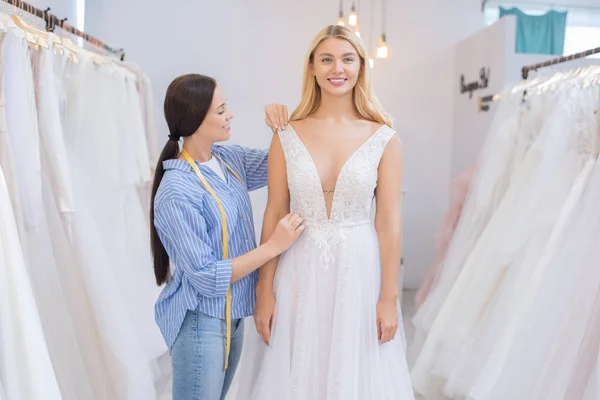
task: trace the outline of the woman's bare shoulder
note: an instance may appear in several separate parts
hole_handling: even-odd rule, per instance
[[[379,122],[368,120],[362,119],[358,121],[358,122],[362,128],[371,133],[371,134],[375,133],[379,130],[384,128],[386,125]]]
[[[308,131],[309,132],[313,130],[319,126],[320,120],[312,117],[309,117],[298,120],[290,121],[289,124],[295,133],[300,136],[304,133]]]

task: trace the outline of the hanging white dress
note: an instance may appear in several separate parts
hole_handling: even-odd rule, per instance
[[[478,344],[465,350],[459,364],[454,366],[453,374],[462,382],[471,382],[468,391],[475,398],[495,399],[514,398],[535,398],[528,385],[535,381],[536,373],[543,365],[538,353],[534,349],[544,348],[545,344],[554,337],[553,330],[565,319],[556,319],[564,302],[554,307],[554,313],[548,316],[546,306],[550,302],[538,303],[543,292],[554,294],[553,300],[560,297],[565,289],[559,271],[549,269],[563,243],[564,237],[572,234],[569,224],[587,186],[595,163],[594,159],[598,146],[598,134],[597,119],[594,112],[598,104],[598,92],[595,88],[582,92],[572,88],[569,99],[570,108],[560,104],[558,110],[550,108],[546,112],[561,115],[565,122],[552,121],[562,142],[555,147],[540,148],[548,155],[549,167],[535,177],[534,184],[539,190],[539,198],[534,198],[535,194],[526,196],[525,201],[530,203],[521,215],[528,223],[527,228],[532,230],[525,242],[519,242],[518,233],[503,242],[505,253],[515,252],[509,246],[520,249],[506,268],[502,281],[497,284],[489,309],[468,342]],[[525,371],[528,365],[536,365],[528,381]],[[524,317],[525,311],[532,308],[537,311]],[[504,376],[503,381],[496,385],[502,370]],[[511,396],[504,390],[510,387]],[[467,366],[468,373],[459,366]],[[587,247],[581,242],[581,251]],[[551,161],[553,149],[555,160]],[[532,327],[532,316],[536,322]],[[574,269],[580,264],[574,263]]]
[[[596,367],[594,372],[589,381],[585,392],[583,396],[582,400],[597,400],[600,396],[600,354],[596,361]]]
[[[18,201],[21,211],[21,215],[17,216],[17,222],[25,228],[31,228],[39,218],[42,203],[41,182],[41,164],[39,152],[39,142],[37,122],[35,115],[35,99],[29,49],[27,40],[24,32],[17,28],[8,16],[0,14],[0,20],[7,29],[7,33],[3,36],[2,63],[4,67],[4,89],[6,105],[7,123],[14,170],[14,176],[9,176],[9,189],[18,188]],[[26,260],[28,255],[25,233],[20,231]],[[19,133],[11,132],[12,128],[19,129]],[[28,157],[22,158],[18,156],[30,153]],[[16,201],[16,196],[10,196]]]
[[[567,387],[565,391],[565,397],[575,400],[582,400],[588,394],[595,399],[600,398],[600,389],[598,377],[600,362],[600,277],[598,277],[598,269],[594,268],[591,273],[591,279],[586,279],[578,290],[578,299],[584,299],[573,306],[570,313],[569,320],[577,318],[582,314],[591,316],[585,328],[574,362],[576,367],[572,369],[567,380]],[[549,373],[545,373],[545,378],[553,375],[554,370],[560,365],[558,359],[560,355],[555,353],[551,363],[555,368],[545,368]],[[596,252],[594,256],[594,262],[598,262],[600,255]],[[568,335],[564,330],[562,338],[568,339]],[[579,308],[583,302],[583,312]],[[596,244],[596,249],[600,248],[600,244]]]
[[[107,400],[112,398],[112,391],[107,372],[107,368],[102,352],[102,344],[98,337],[98,329],[83,278],[80,265],[73,250],[69,228],[65,223],[72,220],[75,210],[72,182],[65,144],[62,122],[61,99],[58,90],[61,85],[56,74],[62,75],[62,61],[55,58],[66,58],[66,55],[56,55],[51,35],[49,41],[51,49],[41,51],[35,56],[34,67],[36,74],[36,92],[38,100],[38,115],[41,149],[42,177],[45,210],[48,223],[48,240],[52,245],[63,291],[71,318],[77,342],[85,368],[79,372],[83,375],[72,379],[83,379],[91,386],[90,400]]]
[[[573,216],[566,226],[560,242],[555,248],[549,263],[539,276],[539,287],[531,293],[532,301],[524,303],[519,312],[521,317],[515,331],[515,339],[511,342],[501,370],[490,391],[489,399],[524,398],[535,400],[572,400],[581,399],[592,371],[587,372],[587,378],[579,395],[567,395],[571,376],[582,373],[577,356],[583,344],[587,326],[594,317],[593,308],[600,281],[600,272],[597,267],[600,241],[600,209],[597,204],[600,199],[600,165],[592,162],[591,180],[573,212]],[[586,354],[597,361],[597,354]]]
[[[560,112],[544,118],[544,126],[519,166],[508,190],[467,261],[437,317],[412,371],[413,380],[416,390],[424,395],[434,395],[440,390],[438,385],[456,372],[456,361],[465,351],[465,344],[477,337],[476,327],[489,308],[495,292],[508,271],[520,264],[538,260],[550,233],[552,227],[581,167],[581,159],[567,158],[571,137],[565,134],[573,120],[565,117]],[[464,390],[471,394],[470,382],[456,379],[445,390],[447,395],[458,396]],[[549,98],[557,103],[568,102],[568,93],[558,93]],[[478,374],[476,362],[467,366],[474,372]],[[541,207],[540,213],[535,213],[536,207]],[[558,179],[552,179],[555,173]]]
[[[22,245],[24,244],[24,237],[25,231],[21,206],[19,189],[17,183],[17,179],[16,168],[14,159],[12,146],[10,140],[6,118],[6,101],[5,96],[4,67],[0,62],[0,74],[2,78],[0,81],[0,167],[3,169],[14,214]],[[5,26],[0,40],[0,55],[6,51],[6,30]],[[2,17],[0,13],[0,23]]]
[[[149,160],[150,172],[150,177],[152,177],[157,164],[160,151],[158,148],[158,137],[156,127],[154,98],[153,95],[151,82],[147,74],[144,73],[138,65],[132,62],[120,62],[119,65],[134,73],[136,77],[136,88],[139,96],[145,137],[145,142],[147,146],[147,150],[144,154]],[[149,215],[151,200],[150,202],[151,195],[152,183],[150,180],[146,183],[141,184],[138,190],[145,215]]]
[[[597,267],[600,257],[599,202],[600,198],[600,168],[595,158],[586,163],[580,176],[590,170],[590,181],[561,236],[539,264],[520,311],[516,334],[506,361],[491,394],[495,400],[515,395],[533,399],[554,400],[564,399],[580,400],[588,397],[598,398],[597,376],[598,350],[600,343],[600,272]],[[575,150],[581,153],[595,155],[598,151],[598,131],[597,116],[599,96],[597,86],[582,91],[574,101],[581,103],[581,112],[577,117],[570,134],[577,139]],[[536,323],[531,325],[532,318],[536,318]],[[513,371],[516,365],[519,372]]]
[[[405,339],[402,325],[393,341],[380,345],[377,338],[376,309],[379,298],[381,275],[378,237],[371,216],[374,192],[377,182],[377,171],[383,151],[395,132],[385,125],[350,157],[340,173],[329,219],[317,170],[308,151],[291,127],[279,133],[286,160],[292,211],[304,217],[306,229],[296,243],[280,257],[273,285],[277,302],[269,347],[264,345],[255,330],[249,329],[245,339],[245,354],[239,368],[240,378],[237,398],[241,400],[361,400],[366,399],[389,400],[414,400],[405,355]]]
[[[0,380],[7,400],[62,400],[61,395],[48,351],[37,308],[25,264],[6,182],[0,167]]]
[[[127,274],[127,240],[117,241],[128,234],[133,235],[137,232],[123,232],[123,195],[117,190],[125,173],[119,154],[126,141],[120,129],[128,129],[119,125],[118,114],[128,112],[119,108],[119,99],[124,96],[119,78],[109,63],[96,65],[84,52],[78,55],[79,63],[66,71],[65,138],[73,182],[76,213],[73,223],[73,238],[75,250],[82,266],[82,274],[86,284],[104,347],[104,353],[114,391],[114,399],[152,399],[156,397],[153,379],[153,367],[148,360],[148,356],[140,342],[146,332],[135,326],[130,312],[129,293],[124,293],[123,287],[136,294],[139,279],[144,280],[143,276],[132,277]],[[151,264],[145,266],[151,276]]]
[[[520,98],[509,96],[506,90],[494,118],[490,132],[478,158],[477,165],[461,216],[442,264],[439,276],[426,300],[416,312],[412,321],[415,328],[414,340],[409,349],[409,359],[411,367],[419,356],[424,342],[437,316],[445,302],[469,254],[478,241],[494,212],[502,200],[516,167],[522,160],[527,147],[522,134],[519,138],[519,127],[525,123],[533,137],[540,124],[537,118],[528,117],[523,121],[524,110],[520,108]]]
[[[128,299],[131,315],[137,330],[144,333],[139,339],[149,362],[154,363],[157,358],[169,351],[155,321],[153,306],[162,289],[156,285],[152,268],[153,264],[149,240],[150,234],[148,213],[149,205],[143,206],[139,189],[149,186],[151,181],[151,170],[148,153],[140,97],[136,87],[136,76],[122,67],[116,67],[115,73],[123,75],[121,97],[123,103],[120,109],[128,111],[120,113],[122,118],[118,134],[124,141],[121,163],[123,170],[128,172],[122,174],[119,191],[122,196],[122,203],[118,210],[120,214],[119,218],[124,224],[122,230],[124,236],[120,239],[125,245],[128,262],[120,272],[124,281],[137,280],[135,291],[130,287],[122,288]]]
[[[25,225],[26,261],[54,370],[64,399],[92,398],[92,393],[84,366],[72,319],[69,313],[68,300],[64,293],[59,270],[62,266],[56,262],[55,252],[50,239],[50,233],[42,196],[42,184],[41,153],[40,128],[37,122],[38,116],[31,57],[40,57],[42,49],[32,54],[24,34],[19,28],[12,26],[6,36],[7,44],[3,57],[5,68],[7,123],[17,168],[18,185],[23,203],[23,218]],[[50,97],[42,100],[46,103],[56,100]]]
[[[154,101],[153,92],[151,82],[147,74],[145,74],[139,66],[133,62],[127,61],[119,64],[135,74],[136,76],[136,86],[140,99],[143,118],[144,131],[147,145],[147,154],[151,167],[155,167],[159,157],[158,140],[158,136],[156,128]]]

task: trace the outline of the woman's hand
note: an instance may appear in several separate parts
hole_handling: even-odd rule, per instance
[[[266,345],[269,345],[270,341],[270,337],[276,302],[272,291],[268,290],[262,290],[259,286],[257,289],[257,297],[254,315],[254,319],[257,331]]]
[[[276,251],[277,255],[279,255],[287,250],[296,240],[304,230],[303,220],[298,214],[289,214],[280,220],[276,226],[274,231],[268,241],[269,245]]]
[[[376,309],[377,319],[377,324],[378,336],[380,344],[383,344],[392,340],[395,336],[397,332],[399,324],[399,320],[397,308],[397,302],[393,300],[380,299]]]
[[[284,129],[287,125],[289,120],[288,117],[287,107],[285,105],[277,104],[270,104],[265,107],[265,122],[267,126],[274,130],[280,130]]]

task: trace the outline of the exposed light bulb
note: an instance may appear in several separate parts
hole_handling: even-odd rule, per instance
[[[357,22],[354,29],[355,30],[355,34],[360,38],[361,37],[360,34],[360,27],[358,23],[359,22]]]
[[[373,58],[369,58],[368,60],[370,68],[373,69],[374,69],[375,61]]]
[[[382,45],[377,48],[377,58],[382,59],[387,59],[388,57],[388,49],[386,45]]]
[[[386,42],[386,38],[385,34],[382,34],[379,40],[379,43],[377,48],[376,53],[377,58],[382,59],[388,59],[389,55],[388,47]]]
[[[350,26],[356,26],[358,22],[358,18],[354,5],[353,5],[351,9],[351,13],[350,13],[348,22]]]
[[[343,13],[344,12],[340,11],[339,17],[336,24],[340,26],[345,26],[345,22],[344,20]]]

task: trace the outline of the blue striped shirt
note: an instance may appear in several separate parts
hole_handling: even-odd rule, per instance
[[[224,319],[226,296],[232,273],[231,260],[222,260],[222,230],[221,215],[216,202],[200,181],[189,164],[183,160],[174,159],[163,161],[165,172],[156,195],[154,208],[155,216],[154,225],[171,261],[172,269],[172,278],[160,294],[155,306],[155,319],[170,349],[178,334],[187,311],[196,309],[211,316]],[[256,150],[235,146],[214,145],[212,151],[221,158],[243,179],[242,183],[222,164],[225,181],[208,167],[197,163],[202,173],[220,199],[226,212],[229,236],[229,251],[230,259],[240,256],[256,248],[256,244],[252,210],[248,191],[267,186],[267,150]],[[237,319],[251,315],[254,311],[257,276],[255,272],[232,284],[232,318]]]

